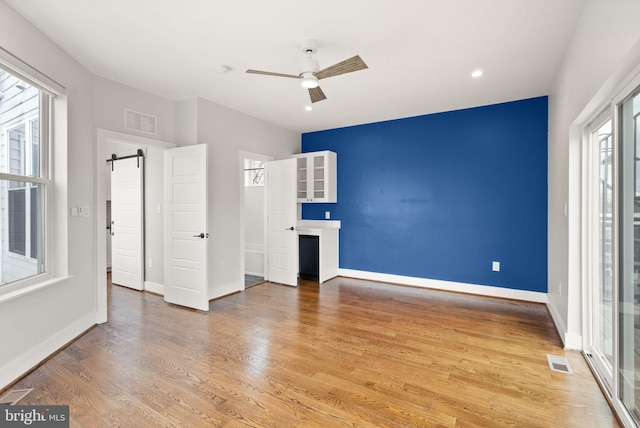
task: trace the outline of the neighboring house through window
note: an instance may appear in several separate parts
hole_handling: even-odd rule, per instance
[[[48,115],[49,96],[11,73],[0,69],[0,218],[1,244],[0,285],[20,280],[44,272],[44,225],[43,210],[48,181],[48,177],[42,175],[44,162],[41,141],[49,141],[46,130],[41,129],[41,116]]]

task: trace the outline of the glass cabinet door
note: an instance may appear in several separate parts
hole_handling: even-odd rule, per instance
[[[323,155],[313,156],[313,199],[325,199],[325,156]]]
[[[301,199],[305,200],[309,198],[307,190],[308,188],[308,183],[307,176],[308,178],[307,157],[297,157],[297,197],[300,201]]]

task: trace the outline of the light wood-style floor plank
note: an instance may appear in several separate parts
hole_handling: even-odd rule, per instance
[[[70,404],[72,427],[341,427],[619,427],[580,353],[564,351],[544,305],[420,289],[342,278],[338,278],[321,285],[303,280],[298,288],[266,283],[210,303],[209,314],[166,304],[160,296],[109,286],[109,322],[92,329],[20,381],[14,388],[36,388],[20,404]],[[566,375],[549,370],[546,353],[568,357],[575,375]]]

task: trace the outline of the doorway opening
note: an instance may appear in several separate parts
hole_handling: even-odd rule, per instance
[[[95,206],[100,208],[96,210],[96,240],[97,246],[96,261],[97,307],[96,323],[102,323],[107,321],[107,246],[110,230],[105,227],[107,220],[107,185],[110,180],[110,172],[111,166],[105,161],[114,153],[118,153],[118,149],[130,152],[136,152],[139,147],[145,151],[145,181],[146,185],[143,211],[145,235],[143,246],[145,255],[143,259],[144,290],[164,295],[163,260],[163,241],[164,237],[163,228],[163,164],[164,150],[176,147],[175,144],[102,129],[97,129],[95,167],[97,172],[95,193],[96,197]]]
[[[267,258],[266,231],[267,218],[266,213],[266,189],[265,170],[266,162],[273,159],[269,157],[252,153],[241,152],[239,156],[240,160],[242,177],[240,181],[242,186],[241,195],[242,226],[241,255],[243,269],[242,274],[244,278],[245,289],[261,283],[267,280],[266,263]]]

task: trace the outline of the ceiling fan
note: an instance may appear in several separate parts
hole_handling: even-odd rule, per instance
[[[305,39],[302,43],[302,52],[307,55],[302,64],[302,71],[297,75],[249,69],[245,73],[298,79],[303,87],[308,89],[312,104],[313,103],[326,99],[327,97],[319,86],[319,80],[368,68],[364,61],[358,55],[321,70],[319,70],[319,64],[311,55],[317,52],[317,42],[313,39]]]

